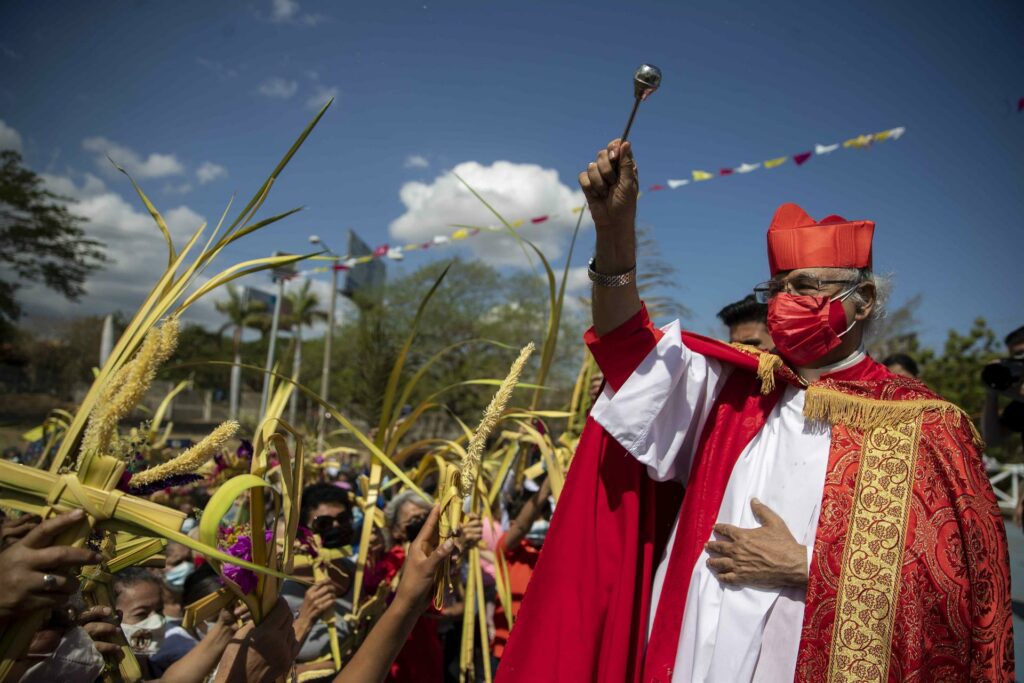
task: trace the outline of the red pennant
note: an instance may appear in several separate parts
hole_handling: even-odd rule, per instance
[[[472,228],[474,229],[471,229],[469,235],[474,236],[480,233],[482,229],[476,228]]]
[[[532,224],[537,224],[542,223],[548,220],[549,216],[545,215],[534,218],[530,219]]]
[[[347,271],[349,270],[349,266],[341,264],[336,264],[332,267],[334,271]]]
[[[729,168],[723,168],[719,171],[720,176],[726,176],[730,175],[734,173],[734,170]]]
[[[658,191],[666,189],[666,186],[658,184],[654,184],[649,187],[649,191],[652,192]]]
[[[386,255],[390,247],[386,244],[379,246],[374,250],[372,255],[375,257],[381,257]]]
[[[1019,112],[1024,111],[1024,97],[1023,97],[1019,99],[1017,107],[1017,111]]]
[[[806,162],[812,155],[812,152],[808,151],[794,155],[793,158],[794,162],[799,166]]]
[[[423,249],[428,249],[432,247],[433,246],[433,242],[426,242],[421,245],[422,250]]]

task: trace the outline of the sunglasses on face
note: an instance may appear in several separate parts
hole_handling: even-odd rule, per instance
[[[336,524],[339,526],[344,526],[350,522],[350,513],[346,511],[335,516],[325,515],[318,516],[313,519],[311,527],[314,533],[322,535],[332,528]]]

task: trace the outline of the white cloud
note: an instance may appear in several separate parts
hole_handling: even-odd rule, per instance
[[[309,109],[318,110],[326,104],[328,100],[337,98],[340,92],[339,88],[335,86],[329,86],[317,85],[315,94],[307,99],[306,105]]]
[[[423,155],[409,155],[404,162],[404,167],[410,169],[421,168],[425,168],[429,167],[430,163]]]
[[[208,161],[204,161],[196,170],[196,175],[198,182],[202,185],[215,181],[228,175],[227,169],[221,165]]]
[[[20,153],[22,150],[22,139],[18,131],[8,125],[0,118],[0,150],[13,150]]]
[[[117,172],[110,163],[108,157],[131,174],[137,180],[142,180],[182,174],[185,169],[183,164],[172,154],[150,153],[146,159],[133,150],[103,137],[92,137],[84,140],[82,144],[83,149],[96,153],[96,162],[100,168],[108,172]]]
[[[298,90],[298,83],[294,80],[289,80],[278,77],[273,77],[264,81],[258,88],[258,92],[263,95],[271,98],[288,99],[294,96]]]
[[[271,12],[270,17],[271,21],[278,23],[301,23],[310,26],[314,26],[320,23],[326,19],[324,15],[312,13],[303,13],[299,4],[296,0],[272,0]]]
[[[70,199],[68,207],[71,212],[85,219],[84,229],[87,235],[103,243],[108,260],[103,269],[90,276],[84,284],[86,292],[78,302],[69,302],[51,291],[36,285],[25,287],[18,295],[28,318],[35,316],[105,314],[117,310],[133,313],[155,283],[155,277],[166,268],[167,254],[163,239],[152,218],[140,203],[127,201],[119,194],[108,189],[102,180],[88,173],[79,183],[69,177],[42,174],[46,188]],[[181,205],[161,212],[178,247],[203,223],[204,218],[188,206]]]
[[[550,219],[533,227],[523,228],[522,234],[536,244],[551,262],[560,256],[576,223],[577,215],[571,212],[572,207],[582,205],[583,197],[580,191],[571,189],[560,181],[557,171],[536,165],[497,161],[487,167],[473,160],[459,164],[430,183],[414,182],[405,183],[400,190],[400,197],[407,211],[390,224],[390,235],[397,242],[423,242],[437,235],[446,235],[453,231],[451,224],[464,224],[481,226],[498,225],[490,211],[453,175],[457,173],[509,221],[524,219],[528,227],[531,218],[552,214]],[[513,264],[526,265],[526,258],[513,238],[499,233],[478,235],[460,243],[471,249],[475,255],[495,264]]]
[[[272,0],[272,12],[271,16],[273,20],[283,22],[293,20],[298,14],[300,10],[299,4],[294,0]]]

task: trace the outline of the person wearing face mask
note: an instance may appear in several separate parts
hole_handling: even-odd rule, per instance
[[[343,640],[348,633],[348,626],[343,617],[352,611],[352,582],[355,572],[354,562],[350,558],[351,544],[355,541],[350,493],[332,484],[321,482],[304,487],[300,509],[300,526],[317,536],[317,542],[332,558],[329,563],[329,580],[310,586],[293,581],[284,581],[281,593],[294,615],[294,630],[301,647],[296,661],[302,671],[333,671],[328,624],[322,616],[332,612],[339,639]]]
[[[865,330],[881,310],[881,282],[872,269],[873,222],[830,216],[817,222],[795,203],[779,206],[766,233],[770,280],[755,288],[755,296],[768,306],[767,327],[777,353],[735,346],[679,330],[678,321],[657,330],[647,316],[636,286],[635,216],[638,181],[631,145],[615,140],[578,176],[596,226],[596,251],[591,263],[593,326],[584,337],[607,382],[585,428],[534,574],[498,671],[497,682],[566,680],[637,681],[1012,680],[1014,672],[1008,556],[1003,522],[980,457],[981,441],[968,416],[914,380],[894,375],[864,352]]]
[[[163,611],[163,588],[161,580],[148,570],[140,567],[130,567],[114,574],[115,609],[121,613],[121,628],[130,646],[141,659],[154,654],[158,651],[163,639],[166,620]]]

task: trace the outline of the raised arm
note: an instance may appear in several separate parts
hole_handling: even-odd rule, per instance
[[[516,519],[512,521],[508,530],[503,539],[505,550],[517,548],[521,542],[540,515],[544,501],[550,496],[550,479],[545,479],[538,491],[533,494],[523,506]]]
[[[629,284],[613,287],[596,284],[593,289],[592,308],[594,330],[599,337],[614,330],[639,312],[641,303],[635,279],[636,254],[635,231],[636,202],[638,194],[637,170],[630,143],[620,144],[618,138],[598,153],[595,161],[579,174],[579,181],[595,223],[596,237],[594,270],[600,275],[613,276],[634,272]]]

